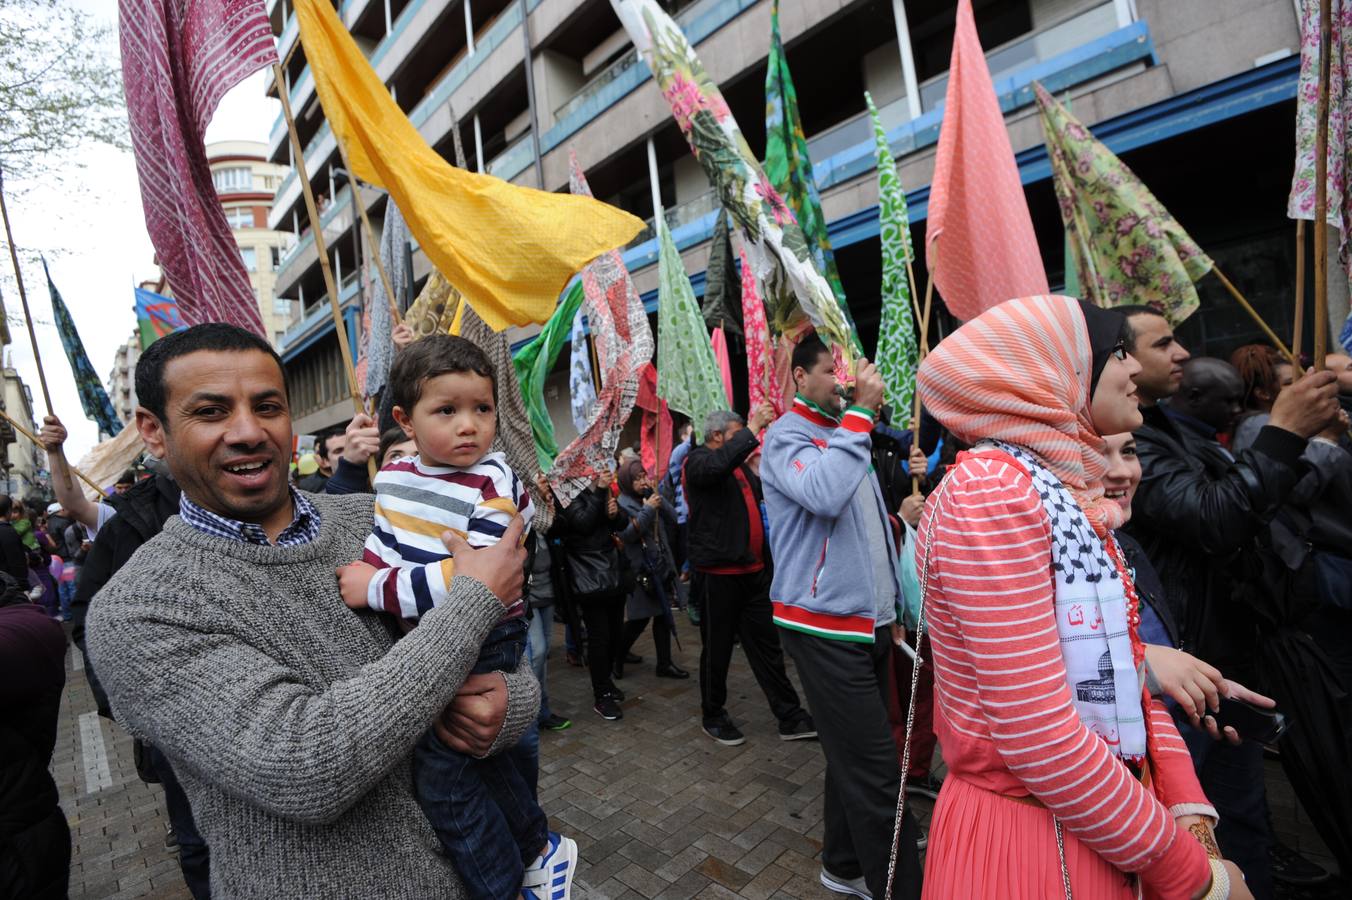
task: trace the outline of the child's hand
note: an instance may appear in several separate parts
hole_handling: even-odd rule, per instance
[[[368,609],[367,598],[369,585],[377,570],[370,564],[358,561],[337,568],[340,593],[346,606],[351,609]]]

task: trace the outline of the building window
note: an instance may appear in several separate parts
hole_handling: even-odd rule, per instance
[[[248,272],[257,272],[256,261],[256,250],[253,248],[240,248],[241,257]]]
[[[275,297],[273,303],[274,314],[278,316],[289,317],[291,313],[291,300],[283,297]]]
[[[253,209],[250,207],[239,207],[224,210],[227,222],[232,229],[236,230],[254,227],[254,220]]]
[[[218,193],[248,191],[252,189],[252,170],[247,167],[231,167],[214,170],[212,174],[213,183]]]
[[[274,271],[280,267],[281,253],[281,248],[273,245],[270,249],[271,262],[272,268]]]

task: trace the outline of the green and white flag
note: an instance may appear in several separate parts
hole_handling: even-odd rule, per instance
[[[875,364],[884,383],[886,402],[892,406],[896,415],[908,416],[912,413],[918,358],[918,350],[907,264],[913,260],[908,211],[905,195],[878,111],[867,91],[865,97],[874,128],[879,191],[880,238],[882,258],[881,319]],[[895,419],[899,427],[904,427],[906,419]]]
[[[657,364],[657,393],[672,409],[689,417],[699,440],[703,439],[702,429],[706,415],[711,412],[730,408],[708,334],[680,255],[660,212],[655,218],[659,240],[659,282]]]
[[[792,209],[818,271],[823,274],[850,329],[850,335],[856,351],[862,353],[855,325],[848,307],[831,246],[796,97],[796,92],[780,36],[779,25],[779,1],[774,0],[771,15],[772,28],[765,89],[766,99],[766,152],[764,170],[774,187]]]

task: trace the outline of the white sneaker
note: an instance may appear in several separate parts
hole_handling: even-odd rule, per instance
[[[854,896],[866,900],[872,900],[873,896],[868,890],[865,880],[862,876],[852,879],[848,879],[831,873],[823,867],[820,872],[820,883],[834,893]]]
[[[522,887],[522,893],[526,900],[570,900],[571,884],[577,867],[578,855],[576,842],[565,836],[550,831],[549,844],[544,853],[525,870]]]

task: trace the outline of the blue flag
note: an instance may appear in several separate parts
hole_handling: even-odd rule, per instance
[[[46,262],[43,258],[44,272],[46,276],[57,329],[74,377],[84,412],[89,419],[97,424],[102,432],[115,436],[123,429],[123,423],[117,418],[110,400],[100,380],[92,367],[66,305],[51,279]]]
[[[175,331],[182,330],[187,327],[183,321],[176,301],[172,298],[163,296],[140,288],[134,289],[141,348],[142,352],[157,339]]]

